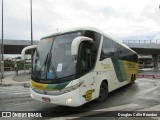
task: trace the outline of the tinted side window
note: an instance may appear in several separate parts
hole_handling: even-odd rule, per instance
[[[137,60],[138,58],[137,54],[136,54],[122,46],[122,45],[115,43],[115,53],[114,57],[118,59],[129,61],[136,62],[139,60]]]
[[[99,48],[99,46],[101,38],[101,34],[94,32],[95,38],[95,42],[97,47]]]
[[[122,46],[116,43],[115,46],[115,57],[121,59],[123,57],[124,51]]]
[[[77,77],[79,77],[85,74],[91,70],[95,66],[96,56],[94,51],[95,45],[95,44],[88,42],[85,41],[81,43],[79,49],[78,57],[77,66]]]
[[[101,36],[101,34],[91,31],[88,31],[88,30],[84,32],[84,36],[91,38],[95,41],[97,48],[99,47]]]
[[[95,46],[92,46],[91,48],[92,52],[92,56],[95,56],[91,58],[94,58],[96,60],[98,50],[100,42],[101,36],[102,35],[93,31],[88,31],[88,30],[84,32],[84,36],[91,38],[95,41]],[[95,62],[95,61],[94,60],[94,62]]]
[[[93,31],[85,31],[84,36],[91,38],[94,40],[95,40],[95,36]]]
[[[105,58],[114,56],[114,45],[112,40],[106,37],[104,37],[103,40],[102,48],[101,55],[101,60],[105,59]]]

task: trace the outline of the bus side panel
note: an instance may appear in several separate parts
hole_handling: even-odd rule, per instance
[[[137,75],[135,76],[136,78],[134,79],[137,79],[138,75],[138,63],[131,62],[127,61],[124,61],[125,68],[127,76],[127,80],[129,84],[131,81],[132,74],[133,75]]]
[[[119,88],[120,87],[127,84],[131,82],[131,80],[132,74],[133,76],[135,73],[137,79],[138,74],[138,64],[133,62],[126,61],[114,58],[112,58],[112,60],[115,72],[116,72],[117,79],[119,84]]]
[[[79,91],[80,97],[81,104],[82,102],[83,104],[92,100],[96,98],[95,94],[96,96],[95,90],[96,92],[96,85],[93,79],[93,72],[92,71],[86,74],[80,78],[79,77],[79,81],[83,83],[80,87]]]
[[[108,84],[108,90],[109,92],[114,90],[118,88],[117,79],[113,64],[112,65],[112,60],[109,58],[105,59],[101,61],[98,61],[96,64],[95,70],[94,70],[93,74],[93,78],[95,78],[96,82],[96,94],[97,98],[99,96],[99,92],[100,86],[103,80],[107,80]]]

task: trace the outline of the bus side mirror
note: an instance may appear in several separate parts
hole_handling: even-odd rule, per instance
[[[71,55],[76,56],[78,54],[79,46],[82,41],[88,41],[93,42],[93,39],[89,38],[90,37],[79,36],[81,37],[77,37],[72,41],[71,48]]]
[[[37,45],[31,45],[29,46],[28,46],[24,48],[23,49],[21,52],[21,56],[22,60],[25,60],[25,53],[27,50],[36,49],[37,47]]]

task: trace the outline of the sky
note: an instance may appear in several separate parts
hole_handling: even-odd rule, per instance
[[[159,9],[160,1],[158,0],[32,0],[33,16],[33,39],[38,40],[45,36],[49,35],[56,32],[58,27],[59,31],[63,30],[82,26],[86,26],[95,27],[103,31],[107,34],[121,40],[135,39],[139,40],[160,39],[160,7]],[[4,0],[4,39],[29,40],[30,40],[30,0]],[[1,11],[1,2],[0,4],[0,9]],[[0,16],[2,15],[0,11]],[[0,26],[1,29],[1,23]]]

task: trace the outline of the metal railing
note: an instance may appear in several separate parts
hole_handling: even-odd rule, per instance
[[[129,43],[127,44],[132,43],[136,43],[145,44],[149,44],[153,43],[160,44],[160,39],[155,39],[157,40],[123,40],[123,43]]]

